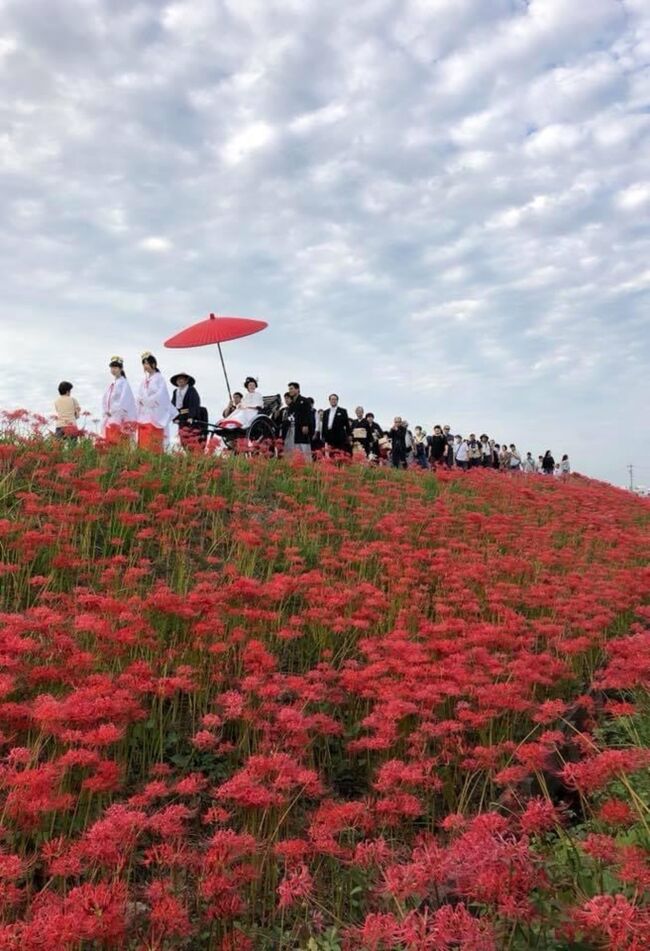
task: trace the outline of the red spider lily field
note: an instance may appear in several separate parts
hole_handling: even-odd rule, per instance
[[[650,945],[650,703],[649,502],[576,475],[567,480],[484,471],[432,474],[336,465],[292,466],[277,460],[174,455],[151,457],[123,450],[8,437],[0,446],[0,716],[1,896],[0,950],[142,949],[435,951],[517,949],[647,949]]]

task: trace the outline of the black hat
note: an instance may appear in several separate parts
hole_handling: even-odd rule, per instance
[[[185,372],[180,372],[173,375],[170,379],[171,384],[175,387],[177,387],[177,382],[178,378],[182,376],[187,378],[188,385],[194,386],[196,382],[194,377],[189,374]]]

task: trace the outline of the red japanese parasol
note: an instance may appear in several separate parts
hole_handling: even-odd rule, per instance
[[[231,398],[231,392],[221,348],[221,343],[247,336],[259,332],[268,326],[267,322],[259,320],[239,317],[219,316],[212,313],[208,317],[194,324],[166,340],[164,346],[168,348],[190,348],[216,344],[218,349],[229,395]]]

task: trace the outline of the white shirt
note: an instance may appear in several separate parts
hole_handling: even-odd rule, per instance
[[[175,403],[176,408],[180,410],[182,407],[184,398],[188,388],[187,384],[186,386],[176,388]]]
[[[334,407],[330,407],[328,414],[328,429],[331,430],[332,428],[337,408],[335,405]]]

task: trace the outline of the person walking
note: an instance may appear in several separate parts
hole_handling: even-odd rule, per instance
[[[469,467],[469,449],[467,441],[459,434],[455,435],[454,457],[455,463],[457,467],[463,470],[467,470]]]
[[[364,414],[364,408],[358,405],[355,409],[355,415],[351,418],[350,423],[352,446],[353,450],[357,447],[361,448],[367,457],[369,454],[369,429],[367,421]]]
[[[108,445],[116,445],[130,440],[129,427],[134,428],[137,417],[136,401],[131,388],[126,378],[123,358],[119,356],[111,356],[109,363],[109,369],[112,377],[112,381],[104,392],[102,400],[102,413],[101,434]]]
[[[508,471],[510,466],[510,452],[508,448],[507,444],[503,443],[501,447],[499,454],[499,466],[500,470],[504,471]]]
[[[444,461],[447,467],[451,469],[455,466],[455,439],[453,434],[452,434],[450,425],[447,424],[443,426],[443,434],[447,441],[447,450]]]
[[[174,389],[172,395],[172,404],[177,412],[172,421],[178,425],[179,440],[183,448],[196,447],[199,443],[199,438],[202,428],[200,418],[200,412],[201,402],[199,394],[195,387],[195,378],[188,373],[182,372],[174,375],[169,379]]]
[[[301,395],[299,382],[290,382],[287,387],[290,402],[287,408],[287,413],[283,435],[284,441],[284,454],[287,458],[296,452],[302,455],[306,461],[312,461],[311,441],[315,430],[313,410],[307,399]]]
[[[77,422],[81,412],[79,404],[75,398],[70,395],[74,385],[68,381],[62,381],[58,387],[58,396],[54,403],[56,416],[55,423],[55,437],[59,439],[65,439],[73,442],[77,440],[79,433]]]
[[[469,464],[470,468],[480,467],[482,455],[481,443],[476,438],[475,434],[471,433],[468,440],[468,450]]]
[[[392,427],[387,434],[391,442],[391,464],[393,468],[407,468],[407,445],[406,441],[407,435],[407,428],[400,416],[395,417]]]
[[[168,439],[170,422],[174,413],[168,388],[158,366],[156,358],[148,350],[142,354],[142,363],[144,376],[138,392],[137,405],[137,443],[139,448],[152,452],[161,453]]]
[[[426,431],[418,424],[415,428],[413,438],[413,447],[415,462],[420,468],[429,469],[427,454],[428,445]]]
[[[527,452],[525,459],[523,461],[522,468],[525,473],[535,473],[536,469],[536,464],[531,452]]]
[[[434,469],[444,464],[446,460],[448,445],[447,439],[443,432],[442,428],[438,423],[433,428],[433,433],[429,440],[430,458],[431,465]]]
[[[321,435],[328,453],[332,454],[350,453],[350,422],[347,410],[339,405],[339,396],[333,392],[329,397],[329,407],[323,411]]]
[[[542,472],[546,475],[553,475],[555,468],[555,461],[552,455],[550,450],[547,450],[544,455],[542,461],[541,468],[542,466]]]
[[[519,471],[521,468],[521,457],[517,449],[515,443],[509,445],[509,467],[510,471]]]
[[[388,439],[382,428],[375,420],[373,412],[369,412],[365,415],[368,431],[368,460],[377,465],[382,457],[382,447],[379,442]]]
[[[563,454],[560,464],[560,475],[564,477],[568,476],[571,472],[570,460],[568,454]]]
[[[488,435],[484,433],[480,437],[479,441],[481,454],[480,463],[483,468],[487,468],[491,467],[493,450]]]

